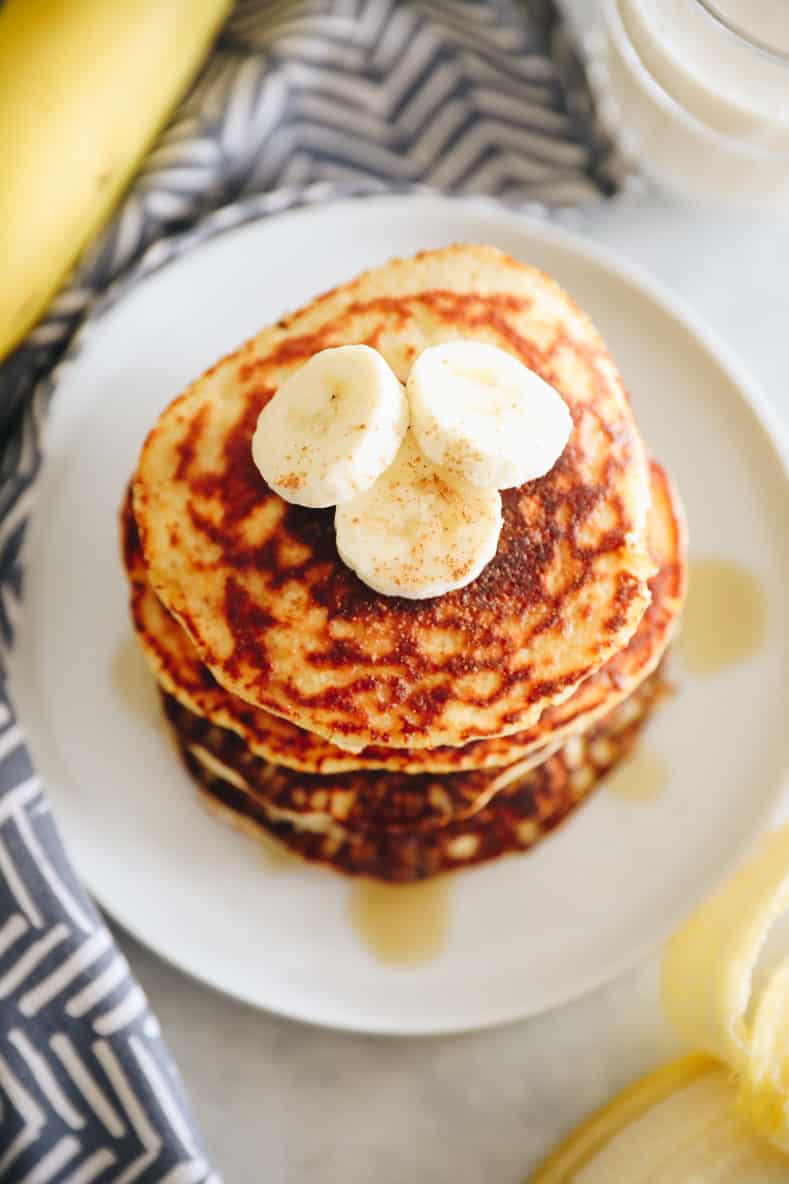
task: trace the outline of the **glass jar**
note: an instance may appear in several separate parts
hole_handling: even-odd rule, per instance
[[[645,171],[657,181],[688,197],[789,211],[789,0],[604,0],[609,86],[621,122]]]

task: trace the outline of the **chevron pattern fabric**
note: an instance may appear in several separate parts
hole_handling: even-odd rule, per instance
[[[20,728],[7,701],[0,704],[0,956],[0,1181],[59,1181],[83,1184],[93,1181],[148,1181],[217,1182],[196,1144],[177,1073],[161,1043],[158,1026],[111,935],[77,881],[65,855],[38,778],[31,765]]]
[[[7,430],[0,466],[0,660],[9,649],[21,608],[22,546],[41,461],[40,436],[53,383],[52,369],[87,313],[95,317],[143,275],[234,224],[328,197],[425,184],[454,192],[491,194],[535,212],[590,203],[617,191],[626,181],[621,163],[599,124],[571,41],[551,2],[517,3],[513,0],[240,0],[204,72],[152,152],[113,221],[25,344],[0,367],[0,425]],[[67,860],[0,673],[0,1180],[45,1184],[218,1182],[200,1147],[177,1074],[141,989]]]

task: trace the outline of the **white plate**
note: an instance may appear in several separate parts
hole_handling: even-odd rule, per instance
[[[769,413],[731,358],[647,279],[580,240],[496,207],[422,195],[392,195],[305,208],[246,224],[198,246],[132,288],[82,334],[81,349],[60,376],[48,437],[49,452],[28,560],[26,601],[14,666],[14,693],[74,862],[93,894],[126,928],[183,969],[229,994],[274,1011],[327,1025],[387,1033],[427,1033],[476,1028],[535,1013],[604,983],[655,945],[723,873],[779,805],[788,749],[784,694],[787,665],[786,592],[789,582],[786,466]],[[317,868],[273,869],[254,842],[219,824],[202,811],[162,729],[152,687],[130,640],[124,581],[117,556],[116,510],[144,435],[166,403],[195,375],[262,325],[371,264],[454,241],[491,242],[555,274],[597,321],[621,366],[646,438],[674,475],[688,506],[693,554],[733,557],[757,574],[770,600],[769,645],[715,679],[687,680],[650,727],[649,746],[669,762],[669,788],[649,806],[624,802],[603,791],[535,852],[455,876],[451,892],[451,928],[446,951],[427,965],[398,968],[379,963],[358,939],[347,917],[350,885]]]

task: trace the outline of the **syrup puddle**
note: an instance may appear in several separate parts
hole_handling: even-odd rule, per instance
[[[639,748],[614,769],[604,782],[605,786],[608,791],[623,800],[635,803],[648,803],[660,797],[668,784],[668,767],[664,758],[647,750]]]
[[[403,885],[361,880],[352,890],[350,901],[350,916],[354,929],[370,952],[382,962],[401,965],[423,963],[437,956],[445,946],[449,928],[449,878],[445,876],[436,879]]]
[[[266,837],[258,836],[260,856],[269,871],[278,873],[286,871],[301,862],[282,845]]]
[[[767,629],[767,598],[763,587],[753,573],[739,563],[725,559],[705,558],[691,561],[689,565],[688,595],[677,649],[687,669],[696,675],[711,675],[755,653],[764,645]]]
[[[128,636],[118,646],[111,660],[110,667],[110,680],[113,690],[132,713],[148,722],[161,724],[162,716],[154,681],[134,636]]]

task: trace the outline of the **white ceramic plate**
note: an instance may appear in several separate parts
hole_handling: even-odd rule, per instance
[[[616,975],[661,939],[723,873],[779,805],[788,747],[784,695],[789,575],[786,468],[768,410],[721,348],[648,280],[577,238],[493,206],[420,195],[389,195],[303,208],[249,223],[197,246],[136,285],[85,330],[79,351],[60,376],[48,437],[49,452],[29,554],[25,608],[14,666],[14,693],[73,860],[93,894],[126,928],[185,971],[252,1004],[317,1023],[384,1033],[426,1033],[476,1028],[528,1015],[576,996]],[[434,962],[401,968],[381,964],[362,945],[348,919],[349,884],[322,870],[297,866],[277,872],[254,842],[216,822],[199,805],[160,722],[154,691],[130,638],[124,581],[117,556],[116,511],[143,437],[162,408],[189,380],[268,321],[372,264],[454,241],[490,242],[555,274],[597,321],[621,366],[646,438],[676,479],[688,507],[693,554],[735,558],[758,576],[770,600],[769,643],[758,654],[712,679],[688,679],[649,728],[649,747],[669,763],[669,786],[653,804],[633,805],[603,791],[535,852],[455,876],[452,886],[449,944]]]

